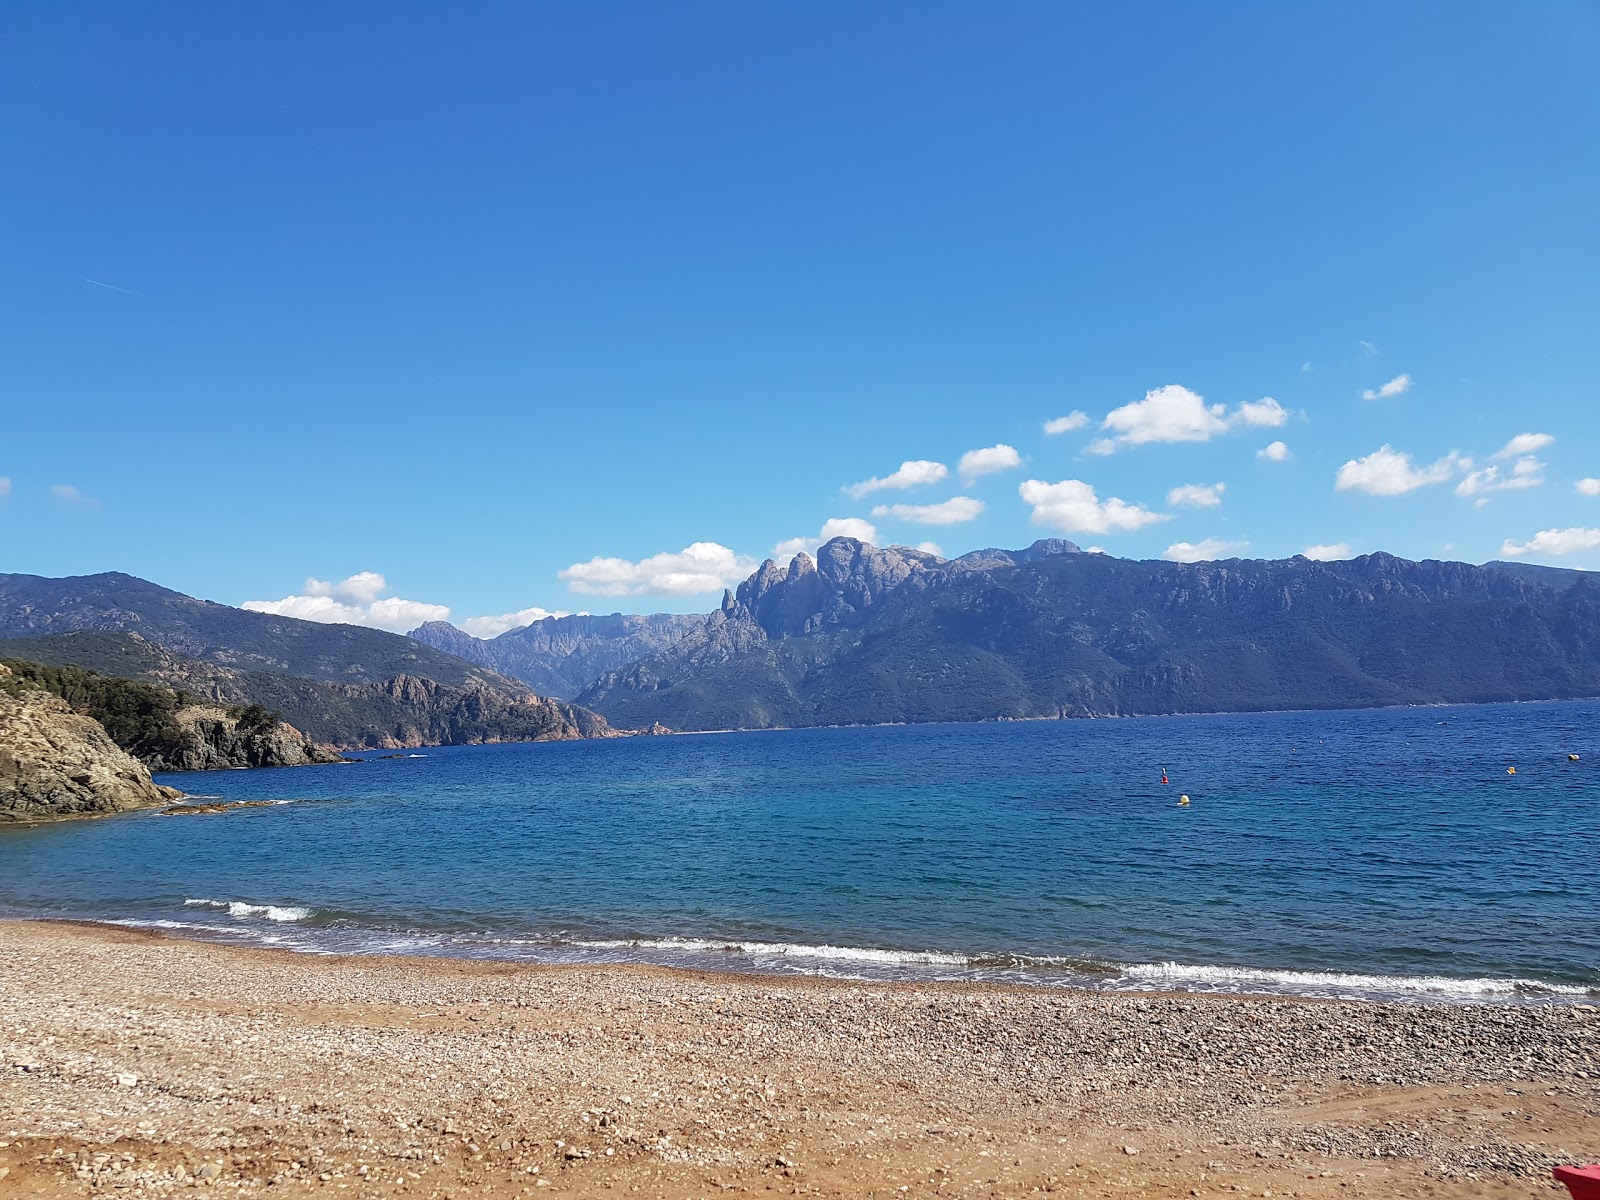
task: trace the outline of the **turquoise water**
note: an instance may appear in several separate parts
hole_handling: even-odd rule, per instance
[[[1552,1003],[1600,989],[1600,703],[1568,703],[1006,724],[837,729],[438,749],[354,765],[165,776],[193,794],[284,802],[202,818],[146,814],[0,831],[0,915],[112,919],[312,951],[432,953],[561,961],[636,961],[861,977],[974,978],[1079,985]]]

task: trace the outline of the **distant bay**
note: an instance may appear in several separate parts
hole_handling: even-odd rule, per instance
[[[0,915],[127,921],[202,936],[319,951],[444,954],[554,961],[638,961],[772,972],[1501,1002],[1563,1002],[1600,989],[1600,894],[1592,884],[1600,837],[1600,702],[814,730],[447,748],[350,765],[163,776],[193,794],[284,803],[206,816],[137,815],[0,832]]]

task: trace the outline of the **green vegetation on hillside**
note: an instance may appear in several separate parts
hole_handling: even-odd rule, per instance
[[[140,760],[169,759],[181,753],[187,741],[176,723],[176,712],[192,700],[186,694],[173,689],[130,679],[111,677],[72,666],[48,665],[15,658],[0,659],[11,672],[10,677],[0,677],[0,686],[11,692],[27,689],[42,690],[58,696],[77,711],[99,722],[118,746]]]

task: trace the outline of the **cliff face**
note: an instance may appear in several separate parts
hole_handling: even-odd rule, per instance
[[[179,734],[178,743],[145,760],[150,769],[158,771],[179,771],[310,765],[344,761],[336,751],[313,741],[293,726],[281,721],[269,727],[248,727],[222,707],[195,705],[180,709],[173,718]]]
[[[329,682],[296,678],[272,672],[246,671],[178,655],[136,633],[80,632],[46,637],[0,641],[0,655],[78,667],[110,676],[135,679],[197,699],[201,708],[222,709],[255,704],[280,714],[288,724],[290,742],[298,735],[322,745],[322,753],[345,750],[609,736],[614,732],[598,715],[536,695],[515,682],[484,670],[461,686],[406,673],[380,682]],[[201,762],[210,760],[187,736],[177,739],[176,754],[196,751]],[[183,759],[165,756],[160,767]],[[307,751],[307,761],[326,761]]]
[[[155,784],[143,765],[116,746],[99,722],[74,712],[65,702],[43,691],[0,688],[0,822],[36,820],[105,814],[169,804],[182,793]],[[0,684],[11,680],[11,671],[0,664]]]

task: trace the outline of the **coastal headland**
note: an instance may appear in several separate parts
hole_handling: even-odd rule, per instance
[[[267,1196],[711,1195],[1209,1197],[1524,1197],[1555,1192],[1549,1164],[1600,1156],[1600,1015],[1592,1006],[1436,1006],[1173,995],[1103,994],[959,984],[885,984],[701,973],[642,967],[548,967],[442,959],[309,956],[188,941],[120,927],[0,921],[0,1196],[159,1195],[196,1187]]]

